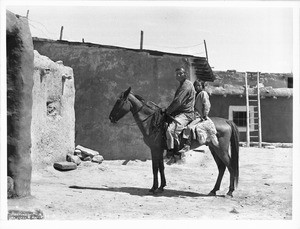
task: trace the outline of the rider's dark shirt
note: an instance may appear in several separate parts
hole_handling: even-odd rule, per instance
[[[169,106],[166,111],[174,116],[181,113],[193,113],[194,111],[195,97],[195,91],[192,82],[186,79],[185,81],[180,84],[175,93],[174,99],[173,100]]]

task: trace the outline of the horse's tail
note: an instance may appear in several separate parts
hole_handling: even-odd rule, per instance
[[[230,141],[231,143],[231,166],[234,172],[234,179],[235,187],[239,186],[238,185],[239,173],[239,131],[236,125],[233,121],[229,120],[226,122],[231,126],[232,132]]]

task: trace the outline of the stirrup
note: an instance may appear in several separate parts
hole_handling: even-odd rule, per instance
[[[188,151],[190,150],[190,146],[186,144],[187,145],[183,145],[185,146],[180,150],[179,149],[178,153],[183,154]]]

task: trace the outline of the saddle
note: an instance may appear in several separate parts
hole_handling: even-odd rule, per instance
[[[191,132],[192,140],[196,141],[201,145],[203,145],[211,141],[214,145],[218,146],[219,145],[218,140],[216,135],[217,133],[216,129],[214,124],[210,118],[207,118],[207,120],[203,120],[195,125],[192,129],[191,127]],[[167,149],[166,139],[166,135],[165,134],[169,124],[173,121],[171,117],[168,116],[160,110],[157,110],[155,114],[153,116],[150,127],[150,132],[154,134],[159,133],[157,132],[163,131],[164,134],[162,134],[162,139],[163,149]],[[180,139],[181,141],[182,139],[182,134],[181,132]],[[179,149],[183,146],[177,146]]]
[[[196,140],[200,145],[203,145],[207,143],[211,142],[216,146],[218,146],[217,132],[216,128],[214,124],[210,118],[207,118],[207,120],[203,120],[198,123],[193,127],[191,128],[191,132],[192,140]]]

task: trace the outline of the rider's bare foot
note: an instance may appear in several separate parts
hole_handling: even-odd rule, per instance
[[[171,165],[176,163],[176,160],[174,156],[172,157],[171,158],[166,164],[168,165]]]

